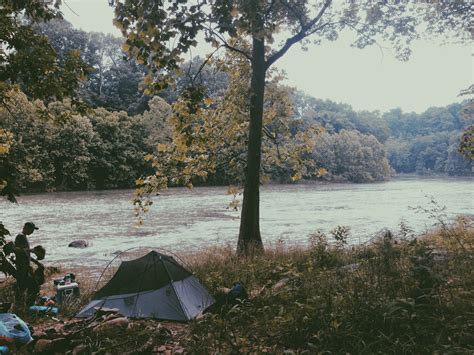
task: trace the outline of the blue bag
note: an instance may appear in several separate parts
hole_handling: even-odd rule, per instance
[[[25,345],[32,341],[31,333],[28,327],[25,322],[14,314],[10,313],[0,313],[0,346],[7,346],[10,350],[14,350],[18,347]]]
[[[51,306],[31,306],[29,309],[29,314],[33,316],[48,315],[56,315],[59,313],[59,309],[57,307]]]
[[[232,286],[231,290],[230,290],[226,296],[226,302],[229,303],[234,303],[238,300],[242,301],[248,299],[248,294],[246,289],[244,285],[240,282],[235,282]]]

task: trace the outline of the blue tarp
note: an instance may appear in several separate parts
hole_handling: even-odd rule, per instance
[[[9,347],[13,350],[17,347],[27,344],[33,340],[29,329],[25,322],[14,314],[10,313],[0,313],[0,346],[5,345]]]
[[[56,315],[59,313],[59,309],[57,307],[49,306],[31,306],[29,309],[29,314],[33,316],[48,315],[46,314],[52,315]]]

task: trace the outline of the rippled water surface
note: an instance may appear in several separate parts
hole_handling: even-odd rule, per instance
[[[19,206],[0,200],[0,219],[13,234],[19,233],[23,222],[31,220],[41,228],[30,237],[30,245],[42,244],[47,250],[47,263],[101,266],[113,257],[114,252],[134,247],[159,247],[176,252],[220,244],[236,242],[239,225],[239,213],[226,209],[232,197],[226,195],[225,187],[204,187],[191,190],[177,188],[166,191],[157,199],[143,226],[137,228],[130,201],[133,196],[133,190],[86,192],[47,193],[21,196]],[[407,178],[397,178],[389,182],[374,184],[326,184],[270,185],[261,188],[261,229],[264,243],[269,243],[282,239],[289,243],[307,243],[308,235],[318,229],[328,231],[337,225],[351,226],[353,244],[362,242],[384,227],[396,229],[402,219],[419,233],[433,224],[426,214],[415,213],[410,207],[422,206],[429,209],[431,196],[440,204],[447,207],[447,213],[450,218],[458,214],[472,215],[474,211],[472,179],[435,178],[431,179]],[[90,248],[82,249],[67,248],[69,241],[86,238],[90,243]]]

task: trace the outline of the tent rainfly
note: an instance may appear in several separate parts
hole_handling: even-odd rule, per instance
[[[185,321],[193,319],[208,307],[213,304],[215,300],[197,278],[176,262],[173,257],[165,255],[153,251],[136,260],[122,262],[117,271],[110,281],[93,296],[92,301],[79,312],[75,317],[87,317],[93,315],[99,308],[117,308],[122,315],[137,318],[153,318],[166,320]]]

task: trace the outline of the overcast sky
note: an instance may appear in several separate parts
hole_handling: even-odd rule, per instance
[[[287,73],[288,84],[316,97],[350,104],[357,110],[376,110],[387,111],[398,106],[405,111],[421,112],[431,106],[443,106],[460,100],[458,93],[473,84],[474,60],[472,46],[449,45],[441,45],[435,42],[419,41],[412,45],[413,54],[409,62],[400,62],[387,50],[382,54],[378,47],[370,47],[362,50],[350,48],[348,35],[334,42],[326,42],[321,45],[312,47],[306,52],[296,46],[275,64]],[[65,0],[62,8],[65,18],[76,27],[84,30],[108,33],[121,36],[120,32],[112,25],[113,9],[109,7],[107,0]]]

